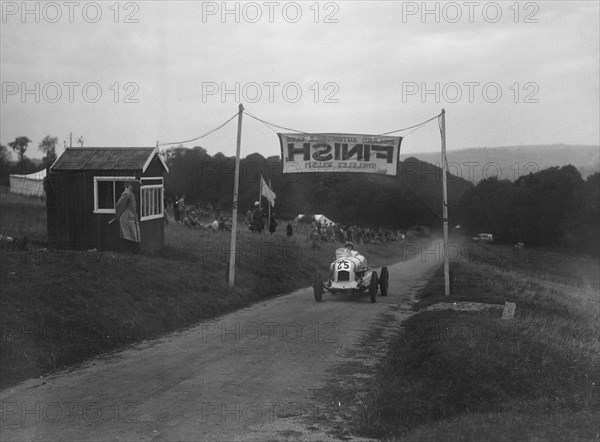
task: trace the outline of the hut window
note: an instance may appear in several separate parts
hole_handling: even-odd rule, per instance
[[[94,213],[106,213],[110,214],[115,213],[115,209],[116,203],[125,188],[125,182],[129,180],[135,179],[135,177],[94,177]]]
[[[163,177],[153,177],[151,178],[142,178],[142,185],[140,195],[140,204],[141,220],[144,221],[164,217],[164,194]]]

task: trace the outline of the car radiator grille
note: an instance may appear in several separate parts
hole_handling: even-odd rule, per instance
[[[350,275],[348,271],[338,271],[337,276],[338,281],[349,281],[349,279]]]

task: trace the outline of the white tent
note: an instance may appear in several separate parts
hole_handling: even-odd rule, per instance
[[[14,174],[9,175],[10,183],[10,192],[13,193],[30,196],[38,196],[40,197],[44,196],[44,191],[43,182],[47,172],[45,168],[39,171],[31,174],[22,175]]]
[[[317,215],[314,216],[314,217],[317,222],[323,226],[333,225],[337,224],[331,220],[324,215],[320,214]]]
[[[320,224],[323,226],[326,226],[330,224],[335,225],[336,223],[325,216],[326,215],[319,214],[310,217],[309,220],[315,220]],[[307,215],[303,214],[298,214],[295,221],[299,221],[304,220]],[[307,222],[309,221],[305,221],[303,222]]]

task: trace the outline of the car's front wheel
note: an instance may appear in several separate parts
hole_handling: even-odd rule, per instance
[[[319,273],[315,273],[313,276],[313,285],[314,297],[317,302],[321,302],[322,301],[323,289],[323,284],[321,275]]]
[[[371,304],[376,302],[376,298],[378,287],[378,277],[377,272],[373,271],[371,277],[369,289],[370,293]]]
[[[381,272],[380,278],[379,279],[379,283],[381,291],[381,295],[383,296],[387,296],[388,292],[389,282],[389,275],[388,268],[386,267],[382,267]]]

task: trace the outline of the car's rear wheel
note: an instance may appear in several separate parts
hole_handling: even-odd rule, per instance
[[[371,277],[370,285],[369,287],[371,303],[375,303],[376,302],[376,298],[378,287],[378,277],[377,272],[373,271]]]
[[[313,288],[315,300],[318,302],[322,302],[323,288],[323,284],[321,275],[317,273],[316,272],[313,276]]]
[[[381,272],[381,274],[379,278],[379,283],[381,291],[381,295],[383,296],[387,296],[388,292],[389,282],[389,275],[388,268],[386,267],[382,267]]]

